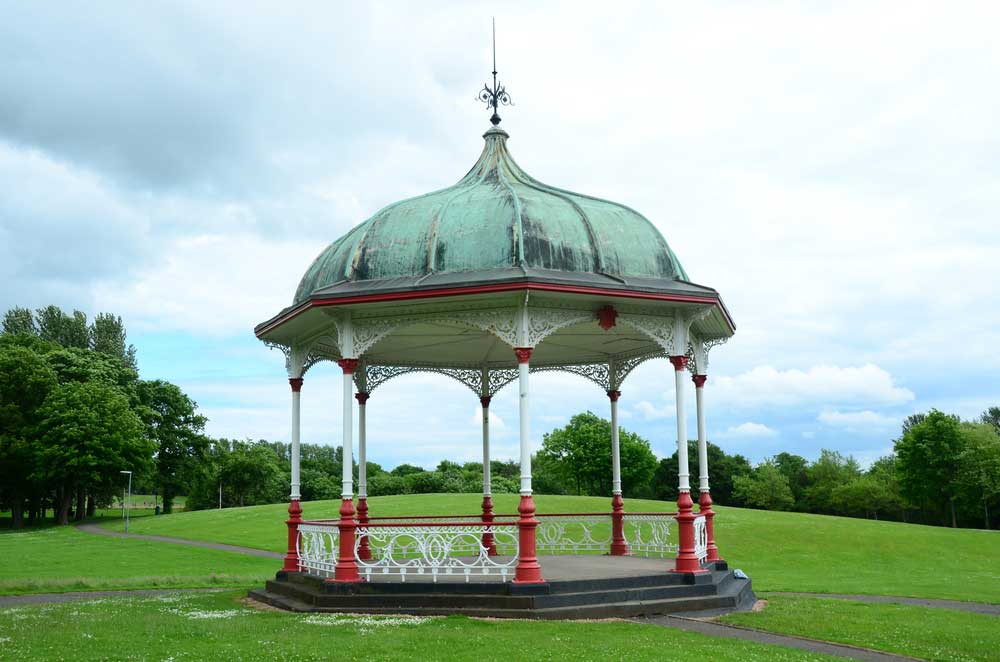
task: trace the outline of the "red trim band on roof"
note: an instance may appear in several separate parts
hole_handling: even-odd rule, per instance
[[[262,328],[256,335],[259,337],[311,308],[360,303],[386,302],[484,293],[527,290],[558,292],[576,294],[586,294],[674,302],[714,304],[718,306],[731,330],[735,332],[735,326],[719,300],[715,298],[691,295],[667,294],[605,288],[532,282],[516,282],[499,284],[384,293],[317,299],[304,302],[278,319]]]

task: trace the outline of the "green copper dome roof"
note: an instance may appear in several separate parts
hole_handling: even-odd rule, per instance
[[[422,279],[437,274],[468,274],[473,281],[472,273],[516,269],[556,273],[593,274],[624,279],[688,280],[687,275],[663,237],[649,220],[626,206],[548,186],[532,178],[515,163],[506,146],[507,132],[495,127],[484,134],[485,146],[480,158],[465,177],[454,186],[387,206],[326,248],[310,266],[294,295],[297,304],[318,290],[346,282]]]

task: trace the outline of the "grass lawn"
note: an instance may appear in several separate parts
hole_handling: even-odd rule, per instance
[[[716,537],[725,559],[750,575],[757,590],[856,593],[965,600],[1000,603],[1000,531],[963,530],[827,516],[719,507],[716,522]],[[282,552],[285,541],[285,503],[236,509],[195,511],[133,521],[131,531],[220,542]],[[379,497],[369,499],[370,515],[477,513],[480,496],[446,494]],[[609,498],[537,495],[535,499],[539,512],[610,511]],[[339,500],[303,503],[305,518],[337,518]],[[673,504],[654,501],[626,500],[627,512],[674,510]],[[496,513],[515,513],[517,495],[499,494],[494,496]],[[106,525],[121,530],[120,521],[109,521]]]
[[[936,660],[997,660],[1000,649],[1000,620],[995,616],[897,604],[874,604],[842,600],[764,595],[770,602],[762,612],[733,614],[722,618],[723,622],[775,632],[855,645],[905,655]]]
[[[324,615],[303,615],[251,609],[238,602],[244,593],[229,591],[210,594],[177,594],[153,598],[111,598],[85,602],[0,609],[0,657],[7,659],[106,659],[155,660],[208,659],[231,660],[285,659],[306,660],[393,660],[397,659],[456,660],[688,660],[695,662],[734,660],[834,660],[828,657],[776,647],[704,636],[655,626],[626,623],[487,621],[456,617],[441,618],[359,617]]]
[[[188,547],[138,540],[111,538],[78,531],[72,527],[53,527],[0,533],[0,594],[166,587],[196,587],[261,585],[279,566],[279,561],[228,552]]]

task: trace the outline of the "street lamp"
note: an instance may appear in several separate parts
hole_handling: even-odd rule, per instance
[[[129,528],[131,493],[131,485],[132,471],[122,470],[120,474],[128,474],[127,503],[127,508],[123,503],[123,513],[125,521],[125,532],[128,533]]]

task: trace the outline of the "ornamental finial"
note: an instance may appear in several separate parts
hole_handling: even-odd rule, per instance
[[[496,126],[500,123],[501,119],[497,112],[498,105],[514,105],[504,87],[498,84],[497,80],[496,61],[495,34],[495,17],[493,20],[493,84],[492,89],[488,84],[484,84],[484,88],[480,91],[478,99],[486,104],[488,107],[493,109],[493,113],[490,119],[491,123]]]

